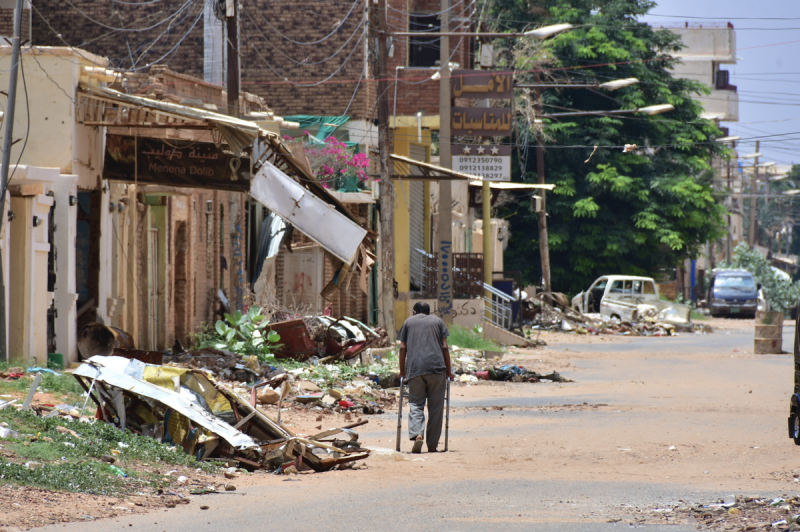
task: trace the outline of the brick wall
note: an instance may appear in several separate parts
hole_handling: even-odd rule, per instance
[[[366,36],[359,41],[366,27],[363,3],[357,4],[349,16],[350,3],[302,0],[289,3],[276,0],[253,0],[246,3],[241,14],[241,42],[242,90],[259,95],[281,117],[295,114],[336,115],[346,113],[356,119],[375,119],[376,115],[377,84],[372,73],[362,76],[366,60],[365,52]],[[129,69],[134,61],[138,68],[157,62],[183,74],[203,77],[203,22],[201,3],[192,6],[181,21],[174,23],[169,33],[153,44],[167,26],[162,25],[147,31],[108,34],[110,30],[90,21],[66,3],[55,0],[41,0],[37,5],[44,18],[33,12],[34,44],[59,46],[65,44],[52,31],[57,31],[69,43],[110,59],[113,66]],[[134,6],[112,3],[104,4],[94,0],[74,0],[73,5],[112,28],[124,25],[140,28],[163,18],[165,13],[173,13],[183,4],[183,0],[166,0],[152,5]],[[432,74],[431,70],[401,71],[397,107],[398,115],[410,115],[423,108],[428,115],[438,114],[438,82],[414,83]],[[394,55],[388,63],[390,110],[394,108],[394,83],[395,67],[408,65],[407,37],[394,38]],[[408,7],[405,0],[389,0],[388,21],[390,30],[407,30]],[[449,39],[455,53],[452,60],[467,68],[471,66],[472,39]],[[410,5],[411,13],[437,13],[440,9],[438,0],[413,0]],[[465,2],[449,13],[453,19],[464,16]],[[299,42],[312,42],[324,39],[323,43],[305,46],[293,43],[283,37]],[[219,101],[222,94],[207,94],[206,100]],[[470,29],[455,21],[450,23],[452,29]],[[169,51],[183,38],[180,47],[161,59]],[[172,78],[171,82],[179,85],[186,82]],[[197,24],[189,31],[198,16]]]
[[[37,0],[36,6],[41,15],[34,10],[33,17],[33,43],[37,45],[64,46],[64,42],[110,59],[112,66],[130,70],[133,62],[139,68],[154,63],[173,66],[177,71],[203,78],[203,3],[194,3],[170,21],[146,31],[115,32],[89,20],[87,15],[109,27],[145,28],[153,25],[179,10],[186,0],[167,0],[147,5],[132,5],[94,0],[71,0],[71,4],[57,0]],[[168,52],[180,42],[180,46],[172,53]],[[54,32],[61,33],[62,40]]]
[[[368,84],[365,77],[358,85],[365,63],[364,45],[366,40],[363,5],[357,5],[347,17],[352,4],[348,2],[325,2],[302,0],[290,3],[273,0],[256,0],[247,4],[242,15],[242,88],[266,98],[267,102],[279,115],[308,114],[341,115],[347,110],[350,116],[370,118],[374,113],[370,101]],[[297,42],[311,42],[320,40],[332,33],[323,43],[311,45],[296,45],[283,38],[279,33]],[[338,70],[335,76],[319,85],[305,87],[297,84],[318,83]]]
[[[0,36],[10,39],[13,36],[14,8],[7,9],[0,8]],[[23,9],[21,31],[21,41],[24,42],[30,38],[30,10],[26,9]]]

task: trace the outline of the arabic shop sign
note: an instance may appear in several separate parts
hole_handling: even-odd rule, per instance
[[[511,181],[511,145],[471,145],[452,145],[452,170],[481,177],[486,180],[493,181]]]
[[[106,149],[104,165],[104,178],[111,180],[182,187],[209,188],[236,191],[249,191],[250,159],[240,158],[225,153],[213,143],[208,143],[127,136],[108,134],[106,142]]]
[[[487,99],[513,99],[513,72],[482,71],[470,70],[457,70],[452,73],[451,82],[452,98]]]
[[[511,136],[513,124],[513,110],[509,108],[478,108],[474,107],[466,108],[452,107],[451,129],[453,136],[467,135],[476,136]]]

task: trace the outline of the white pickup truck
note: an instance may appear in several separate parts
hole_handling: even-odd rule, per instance
[[[690,306],[660,300],[658,289],[654,279],[646,277],[615,275],[599,277],[586,291],[580,293],[573,298],[571,304],[573,309],[583,314],[596,313],[629,321],[634,321],[638,320],[646,306],[655,307],[660,320],[674,322],[690,322]]]

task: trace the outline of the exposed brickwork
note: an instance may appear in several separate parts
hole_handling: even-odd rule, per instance
[[[130,31],[123,33],[114,33],[109,29],[89,20],[87,15],[109,27],[147,28],[179,10],[186,0],[167,0],[147,5],[132,5],[94,0],[73,0],[69,3],[53,0],[37,0],[36,6],[41,15],[33,11],[33,41],[35,45],[64,46],[64,40],[72,45],[110,59],[112,66],[130,69],[133,61],[138,69],[152,63],[176,66],[174,70],[203,78],[203,2],[195,2],[174,18],[168,33],[164,34],[170,23],[165,23],[146,31]],[[172,53],[168,52],[180,42],[180,46]],[[162,37],[154,45],[147,49],[158,37]],[[61,33],[63,41],[53,32]],[[87,14],[82,16],[78,9]]]
[[[324,2],[305,0],[288,3],[276,0],[255,0],[247,2],[241,15],[241,53],[242,89],[261,96],[280,117],[296,114],[333,115],[347,114],[356,119],[376,119],[377,83],[367,64],[365,49],[367,38],[362,36],[366,28],[364,7],[359,3],[347,17],[352,4],[345,2]],[[168,36],[157,42],[141,57],[142,52],[165,29],[165,25],[143,32],[129,32],[101,39],[110,30],[90,21],[68,4],[54,0],[42,0],[36,5],[52,27],[69,43],[110,58],[112,65],[128,69],[134,60],[138,69],[155,61],[181,73],[203,78],[204,26],[200,3],[190,8],[185,19],[173,25]],[[438,115],[438,82],[415,83],[433,74],[431,70],[395,70],[397,66],[408,66],[408,37],[394,38],[394,53],[388,64],[390,110],[394,109],[394,77],[397,72],[401,81],[397,93],[397,114],[407,116],[423,109],[427,115]],[[112,28],[129,23],[133,27],[143,27],[176,11],[184,0],[167,0],[151,5],[102,4],[95,0],[74,0],[74,5]],[[389,0],[388,21],[390,30],[407,30],[408,8],[414,14],[437,13],[440,9],[438,0],[413,0],[407,8],[406,0]],[[41,45],[64,45],[41,17],[34,12],[33,23],[34,43]],[[470,54],[473,38],[451,39],[453,58],[463,68],[470,68],[473,62]],[[193,91],[197,96],[220,106],[224,99],[221,92],[205,94],[197,86]],[[163,88],[166,94],[188,81],[174,78],[165,81]],[[279,34],[298,42],[315,42],[333,32],[323,43],[305,46],[294,44]],[[462,17],[466,3],[451,10],[451,19]],[[159,61],[184,36],[179,48]],[[450,29],[465,29],[455,19]],[[188,30],[199,14],[199,19],[193,30]]]
[[[14,9],[6,9],[0,8],[0,36],[5,37],[10,39],[13,35]],[[26,9],[23,9],[22,17],[21,36],[21,41],[24,42],[30,38],[30,10]]]

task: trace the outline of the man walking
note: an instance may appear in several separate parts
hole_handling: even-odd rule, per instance
[[[430,315],[430,308],[427,303],[417,302],[413,308],[413,315],[405,322],[398,335],[401,344],[400,353],[400,376],[408,383],[409,397],[409,437],[414,442],[412,453],[420,453],[424,441],[427,445],[429,452],[436,452],[441,433],[447,378],[454,378],[446,339],[450,334],[441,318]],[[426,428],[424,410],[427,402],[429,420]]]

